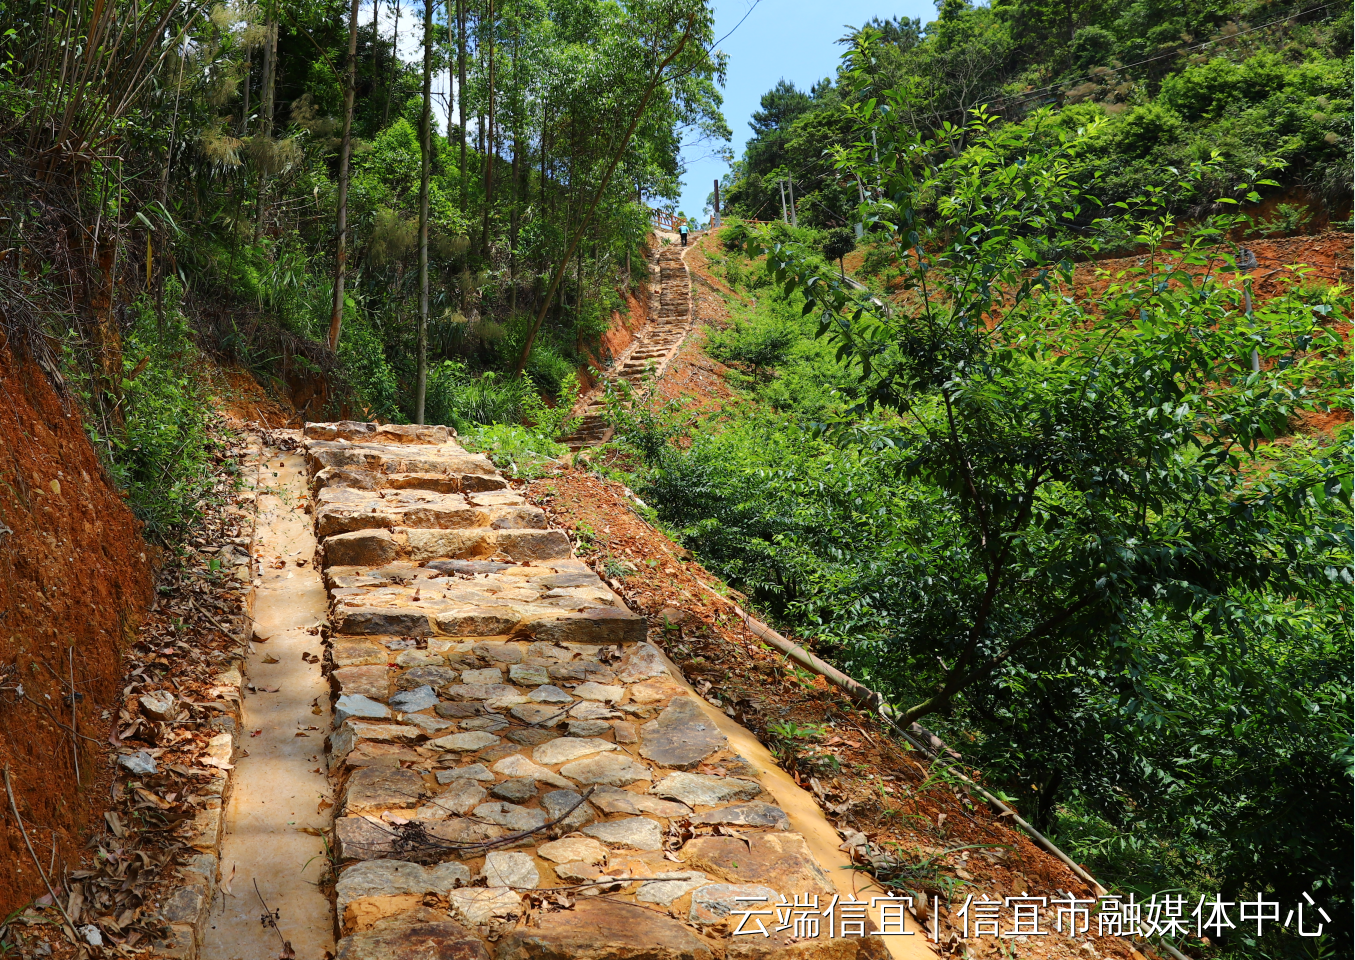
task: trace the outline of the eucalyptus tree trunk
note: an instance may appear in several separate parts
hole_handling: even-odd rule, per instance
[[[393,33],[393,45],[390,69],[387,85],[385,101],[383,111],[383,127],[389,122],[389,118],[392,96],[399,59],[398,41],[399,35],[399,25],[401,6],[398,2],[391,1],[395,13]]]
[[[259,178],[254,240],[257,242],[261,233],[265,216],[268,179],[267,169],[271,161],[271,140],[273,128],[274,100],[274,81],[276,70],[277,27],[275,4],[269,4],[265,27],[263,71],[261,95],[261,114],[260,135],[265,139],[264,150],[260,162],[262,167]]]
[[[417,377],[416,424],[424,424],[427,375],[429,292],[428,240],[429,230],[429,193],[431,162],[431,79],[433,0],[425,0],[423,79],[423,97],[421,123],[421,158],[419,232],[419,315],[417,339]]]
[[[496,25],[494,0],[488,0],[488,20],[487,69],[488,80],[487,105],[487,128],[486,147],[484,155],[484,199],[482,233],[482,250],[484,258],[488,260],[490,253],[490,215],[493,202],[493,183],[495,148],[495,33]]]
[[[351,0],[347,68],[345,81],[344,122],[340,151],[338,189],[337,229],[338,233],[332,310],[328,338],[330,349],[336,351],[341,328],[347,251],[347,207],[350,177],[351,135],[355,97],[358,17],[360,0]]]
[[[457,92],[459,122],[460,160],[459,166],[460,180],[460,208],[462,215],[466,213],[468,207],[467,146],[466,60],[467,56],[466,17],[466,0],[457,0],[457,81],[458,85]]]

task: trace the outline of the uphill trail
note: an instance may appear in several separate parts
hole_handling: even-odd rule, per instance
[[[564,442],[573,450],[601,445],[611,439],[613,429],[604,418],[607,380],[623,380],[634,390],[643,389],[646,379],[661,377],[674,360],[696,321],[691,286],[691,275],[685,260],[687,252],[694,248],[695,234],[686,247],[675,244],[677,234],[657,230],[650,264],[651,290],[648,308],[649,323],[640,330],[632,344],[617,357],[603,382],[580,398],[574,409],[574,415],[580,418],[580,424]]]
[[[447,428],[339,422],[271,433],[260,454],[260,507],[253,552],[261,569],[251,652],[245,666],[244,734],[236,741],[219,884],[196,944],[175,954],[183,958],[337,960],[754,960],[880,960],[935,956],[913,916],[884,917],[869,899],[884,893],[856,869],[811,794],[796,784],[752,734],[697,693],[663,650],[664,628],[636,613],[574,553],[570,538],[508,483],[485,457],[466,452]],[[859,896],[862,927],[914,935],[844,937],[831,916],[812,925],[777,922],[777,904],[815,913]]]

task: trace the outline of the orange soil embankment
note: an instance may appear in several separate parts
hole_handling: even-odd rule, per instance
[[[110,771],[107,759],[111,712],[117,708],[123,674],[120,651],[125,639],[132,635],[152,596],[151,567],[138,523],[104,475],[72,404],[62,402],[35,364],[0,347],[0,528],[0,766],[9,769],[20,817],[45,871],[60,878],[64,864],[76,863],[84,838],[107,806]],[[46,892],[6,798],[0,797],[0,918]],[[72,671],[76,701],[72,711]],[[79,779],[75,768],[78,745]]]

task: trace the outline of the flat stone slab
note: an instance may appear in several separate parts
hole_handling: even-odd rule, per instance
[[[710,879],[700,872],[694,871],[676,872],[655,874],[663,879],[641,884],[636,893],[636,901],[656,904],[667,907],[674,901],[696,889],[710,884]]]
[[[338,857],[343,860],[366,860],[416,857],[420,859],[470,859],[484,852],[471,846],[503,836],[507,831],[496,825],[477,822],[468,818],[457,818],[434,822],[419,821],[404,825],[375,822],[365,816],[345,816],[335,819],[335,837]]]
[[[562,863],[580,861],[591,864],[602,864],[606,862],[608,854],[606,846],[594,839],[574,837],[570,837],[548,843],[537,848],[537,855],[554,863]]]
[[[486,799],[488,794],[476,779],[463,778],[452,781],[448,788],[430,799],[428,804],[446,813],[441,819],[451,815],[465,816]]]
[[[728,745],[728,739],[692,698],[685,696],[673,699],[656,719],[645,724],[640,728],[641,756],[663,766],[685,771],[693,770],[705,759]]]
[[[492,769],[495,773],[514,778],[528,777],[561,788],[568,788],[573,785],[563,777],[533,762],[520,754],[513,754],[495,762]]]
[[[538,926],[519,926],[501,939],[496,946],[496,960],[714,960],[724,952],[718,952],[714,943],[699,935],[682,923],[655,910],[604,900],[579,900],[573,909],[541,914]]]
[[[606,814],[650,814],[667,818],[685,818],[692,816],[692,809],[687,805],[647,794],[632,792],[609,786],[598,786],[590,796],[590,801]]]
[[[626,819],[593,824],[584,828],[582,832],[601,841],[609,847],[642,850],[662,850],[663,831],[657,822],[644,817],[632,817]]]
[[[494,774],[482,762],[469,765],[436,771],[436,778],[439,784],[446,784],[461,779],[469,779],[484,782],[491,782],[495,780]]]
[[[559,687],[548,683],[544,683],[528,694],[528,699],[533,702],[545,704],[565,704],[574,702],[574,697]]]
[[[439,750],[457,752],[475,752],[502,742],[498,736],[484,731],[472,731],[448,735],[429,742],[428,746]]]
[[[602,684],[590,681],[582,684],[574,689],[574,695],[579,699],[599,702],[612,703],[619,701],[625,696],[626,688],[620,685]]]
[[[569,736],[580,738],[596,737],[613,731],[612,723],[602,720],[571,720],[566,723]]]
[[[530,777],[524,777],[507,780],[496,784],[491,788],[491,792],[494,797],[511,802],[522,802],[530,799],[537,794],[537,785],[535,779]]]
[[[763,802],[752,802],[714,809],[692,817],[692,824],[713,824],[767,828],[782,831],[790,831],[791,823],[786,813],[779,807]]]
[[[722,923],[732,914],[752,910],[768,909],[780,899],[779,894],[768,887],[756,884],[710,884],[699,888],[692,895],[689,918],[693,924],[706,926]]]
[[[615,751],[619,749],[615,743],[594,738],[560,737],[535,747],[532,756],[537,763],[549,766],[561,764],[586,756],[599,753]]]
[[[545,811],[500,801],[479,804],[474,810],[474,817],[496,824],[514,832],[534,829],[547,823]]]
[[[546,810],[549,821],[560,821],[559,825],[562,830],[576,830],[596,819],[596,814],[588,802],[583,799],[582,795],[571,790],[562,789],[549,792],[543,795],[540,800],[542,808]]]
[[[440,960],[490,960],[490,954],[484,943],[459,924],[450,921],[403,924],[397,924],[378,930],[366,931],[342,938],[336,946],[336,960],[409,960],[413,958],[436,958]]]
[[[374,766],[358,769],[350,777],[345,788],[345,799],[343,808],[346,814],[379,814],[388,811],[411,811],[418,806],[427,789],[421,777],[417,771],[395,767]]]
[[[611,669],[600,663],[588,660],[581,660],[554,664],[546,669],[550,678],[557,681],[610,683],[617,678]]]
[[[532,857],[525,853],[495,851],[489,853],[478,876],[485,879],[487,887],[507,887],[518,890],[533,889],[540,883],[540,876]]]
[[[341,724],[346,720],[353,717],[372,719],[382,719],[389,718],[392,712],[390,707],[362,694],[347,694],[338,698],[334,707],[334,724]]]
[[[579,784],[586,785],[598,785],[621,786],[638,781],[652,779],[653,775],[647,767],[624,755],[618,754],[607,754],[575,761],[560,768],[560,774]]]
[[[503,887],[469,887],[451,891],[448,896],[450,910],[454,916],[473,926],[485,925],[496,919],[501,920],[520,915],[522,910],[521,895],[511,888]],[[419,955],[419,960],[443,960],[440,954]],[[407,957],[398,960],[411,960]]]
[[[641,643],[635,648],[616,670],[616,678],[625,683],[630,684],[658,677],[669,678],[669,671],[663,655],[649,643]]]
[[[388,702],[391,709],[405,713],[413,713],[436,707],[439,702],[439,698],[432,686],[426,684],[413,689],[403,690],[390,697]]]
[[[511,707],[509,711],[512,716],[526,724],[547,727],[554,727],[564,720],[566,713],[564,709],[557,705],[534,703],[525,703]]]
[[[354,864],[344,871],[336,884],[336,912],[343,930],[348,931],[360,924],[365,928],[385,917],[410,911],[419,906],[425,893],[444,895],[452,889],[470,883],[470,871],[461,863],[448,863],[426,866],[399,860],[373,860]],[[355,902],[363,900],[378,900],[382,902],[363,905]]]
[[[794,893],[819,893],[831,896],[833,887],[810,851],[803,837],[794,833],[752,833],[740,838],[721,836],[699,836],[687,842],[681,850],[684,862],[733,883],[760,883],[774,888],[789,896]]]
[[[533,664],[515,664],[510,667],[509,676],[513,683],[525,686],[538,686],[545,685],[550,682],[550,678],[544,666]]]
[[[676,800],[689,806],[717,806],[734,801],[751,800],[762,792],[761,786],[756,781],[683,772],[671,773],[653,786],[651,792],[658,796]]]

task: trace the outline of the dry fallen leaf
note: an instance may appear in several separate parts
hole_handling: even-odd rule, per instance
[[[279,658],[278,658],[270,654],[265,656],[262,663],[271,664],[275,664],[280,662]]]

